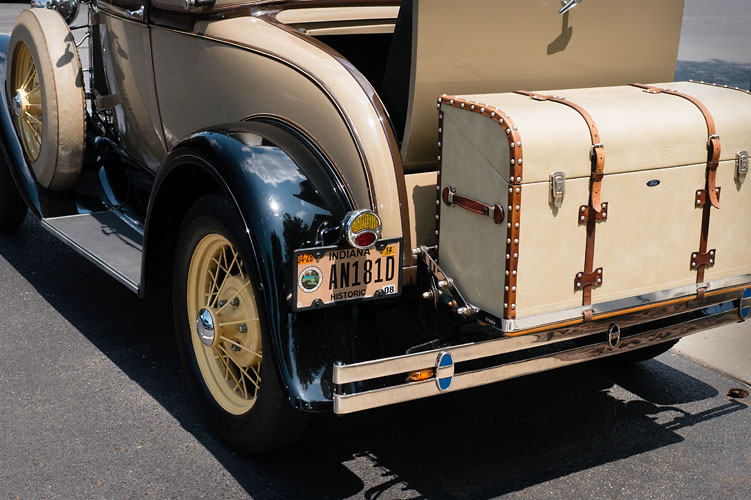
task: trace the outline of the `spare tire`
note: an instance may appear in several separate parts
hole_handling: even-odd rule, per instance
[[[45,188],[53,190],[68,190],[74,185],[83,163],[85,144],[85,115],[84,86],[81,65],[74,39],[66,23],[57,11],[45,9],[32,9],[21,12],[12,31],[8,52],[6,78],[6,90],[11,107],[14,124],[24,152],[38,183]]]

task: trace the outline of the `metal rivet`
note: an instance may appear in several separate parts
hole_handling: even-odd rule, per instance
[[[714,255],[714,250],[712,250],[711,252],[710,250],[710,255]]]
[[[579,278],[583,277],[582,276],[582,273],[578,273],[577,276]]]
[[[510,160],[511,165],[514,165],[515,164],[515,160],[513,159]]]
[[[516,292],[516,286],[513,286],[512,288],[512,292]]]
[[[514,243],[518,245],[519,241],[518,238],[514,240]]]
[[[509,205],[508,208],[509,211],[513,210],[512,209],[512,205]]]
[[[504,115],[505,118],[509,118],[509,115],[507,114]]]
[[[513,272],[512,270],[512,275],[515,276],[517,275],[517,271],[515,269]]]
[[[509,291],[509,286],[505,286],[505,291]]]
[[[520,188],[517,187],[516,189],[516,193],[519,194],[520,192]]]
[[[700,205],[701,203],[700,199],[699,201],[698,199],[696,202],[697,205]]]
[[[436,200],[436,205],[440,205],[440,201],[438,200]]]
[[[485,113],[485,108],[481,108],[481,113],[485,114],[483,113]]]
[[[511,239],[509,238],[507,238],[507,244],[510,244],[511,243]]]
[[[463,103],[461,103],[460,107],[463,109],[465,106],[465,104]]]
[[[514,148],[515,144],[514,142],[511,142],[510,145],[511,148]]]
[[[507,128],[506,131],[507,136],[509,133],[510,135],[511,130]]]
[[[437,157],[438,162],[439,161],[441,161],[441,157],[439,154]]]
[[[441,148],[442,144],[439,140],[437,144],[439,148],[440,146]]]
[[[602,282],[601,278],[597,278],[597,283],[599,284],[603,283]]]
[[[435,234],[438,235],[439,233],[438,229],[437,231],[436,229]]]
[[[509,275],[509,271],[507,271],[509,270],[505,271],[505,275],[508,276]]]
[[[580,219],[581,221],[585,221],[586,218],[583,216],[581,216]]]
[[[439,215],[437,215],[435,216],[436,220],[439,220]]]
[[[607,217],[607,213],[605,212],[603,212],[602,215],[603,218],[606,218]]]
[[[506,254],[506,260],[509,260],[510,259],[510,255],[508,254]]]
[[[440,128],[438,129],[439,133],[442,133],[442,128]]]
[[[441,106],[439,103],[437,106],[437,109],[440,109],[441,107]]]
[[[515,223],[515,228],[517,228],[518,230],[519,226],[519,223],[517,223],[519,222]]]
[[[471,105],[470,110],[474,110],[475,108],[475,106],[473,105]]]
[[[522,180],[521,176],[518,176],[517,178],[517,182],[521,182]]]
[[[582,213],[586,211],[586,207],[581,207],[581,209],[580,209]]]
[[[715,263],[714,262],[713,259],[710,259],[709,262],[711,264]]]
[[[454,100],[452,98],[450,101],[450,104],[454,105],[452,104],[454,104]]]
[[[504,303],[504,308],[507,308],[508,307],[508,303]]]
[[[511,309],[515,309],[515,304],[512,304],[511,307]]]
[[[436,188],[437,191],[440,191],[440,185],[437,185]]]
[[[518,164],[521,165],[523,163],[523,159],[521,158],[518,160]]]
[[[442,102],[442,98],[440,96],[437,100],[438,103],[441,103]]]
[[[509,193],[513,193],[513,188],[510,187],[509,189]]]
[[[507,224],[508,229],[509,228],[511,228],[511,226],[512,226],[510,222]]]
[[[602,269],[598,269],[597,272],[598,275],[601,275],[602,273]]]
[[[578,283],[576,284],[577,288],[581,288],[582,284],[581,286],[581,283]]]
[[[520,206],[518,205],[517,204],[515,208],[517,210],[515,211],[519,211],[520,210]]]
[[[493,118],[495,117],[495,112],[491,112],[491,113],[490,117]]]
[[[516,259],[518,258],[518,253],[514,253],[513,257]]]

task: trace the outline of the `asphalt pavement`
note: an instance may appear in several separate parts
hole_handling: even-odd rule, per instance
[[[167,314],[160,303],[145,303],[48,234],[29,216],[18,232],[0,236],[0,316],[2,320],[0,358],[0,498],[21,499],[221,498],[226,499],[359,498],[556,499],[591,498],[682,499],[714,498],[748,500],[751,496],[751,399],[728,398],[730,388],[750,388],[735,378],[671,352],[626,369],[614,370],[607,362],[569,368],[463,392],[344,417],[318,417],[295,447],[266,457],[250,458],[237,455],[213,436],[196,413],[183,379]],[[0,31],[8,31],[20,6],[0,4]],[[729,78],[751,78],[750,64],[736,59]],[[704,66],[712,61],[684,59]],[[745,7],[746,0],[724,0]]]

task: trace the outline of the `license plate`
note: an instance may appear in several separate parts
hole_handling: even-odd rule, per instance
[[[320,307],[350,300],[385,298],[400,295],[401,289],[402,239],[380,241],[373,247],[366,250],[337,247],[326,247],[297,250],[295,254],[295,282],[293,298],[294,309],[299,310]]]

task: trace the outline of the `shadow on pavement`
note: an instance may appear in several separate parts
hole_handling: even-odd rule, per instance
[[[238,456],[213,436],[194,411],[179,367],[168,314],[157,305],[148,305],[60,243],[29,218],[15,235],[0,235],[1,255],[66,319],[202,443],[253,498],[339,498],[354,495],[376,498],[382,495],[403,498],[489,498],[681,441],[676,429],[745,408],[743,404],[731,402],[696,415],[686,413],[674,405],[712,398],[719,393],[711,386],[655,360],[618,371],[609,370],[605,362],[562,369],[552,373],[535,375],[491,386],[339,418],[328,414],[313,420],[307,432],[293,448],[255,459]],[[612,393],[618,385],[638,397],[624,401]],[[678,416],[666,424],[656,423],[658,413],[677,412]]]

